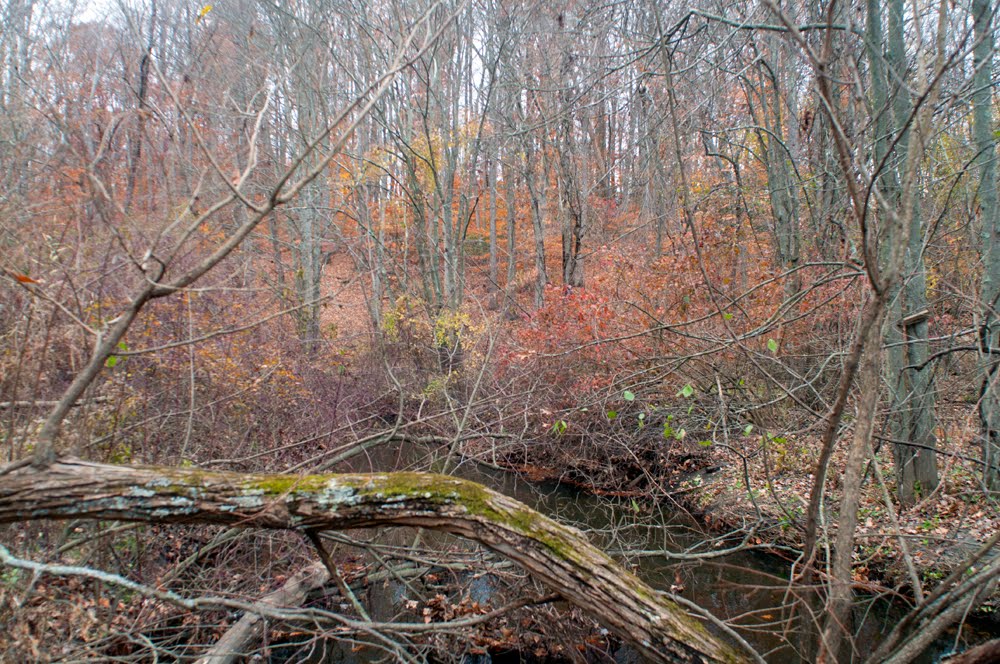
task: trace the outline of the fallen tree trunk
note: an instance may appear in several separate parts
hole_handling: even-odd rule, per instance
[[[39,519],[101,519],[156,523],[204,523],[275,529],[326,530],[382,526],[416,526],[455,534],[478,542],[508,558],[603,623],[652,662],[741,662],[747,659],[707,631],[704,626],[590,544],[580,532],[545,517],[517,501],[472,482],[431,473],[339,474],[294,476],[238,474],[174,468],[106,465],[65,459],[43,468],[21,465],[0,476],[0,524]]]
[[[249,655],[259,642],[264,632],[265,618],[259,614],[245,613],[195,664],[231,664]],[[315,563],[301,570],[290,578],[283,586],[261,598],[258,603],[266,606],[281,607],[302,605],[309,593],[325,584],[330,575],[323,563]]]
[[[1000,661],[1000,639],[994,639],[956,655],[947,658],[942,660],[943,664],[988,664]]]

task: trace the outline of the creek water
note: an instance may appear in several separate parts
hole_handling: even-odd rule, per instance
[[[680,507],[667,501],[652,509],[629,500],[609,499],[553,483],[530,483],[513,473],[493,470],[466,460],[451,473],[481,483],[517,499],[545,515],[583,530],[594,544],[618,558],[655,589],[677,592],[721,619],[731,621],[746,640],[769,662],[788,663],[811,662],[816,640],[815,624],[823,619],[820,597],[808,588],[790,587],[791,562],[773,554],[746,550],[700,559],[692,554],[719,552],[734,543],[718,540]],[[857,598],[852,618],[856,652],[845,654],[843,661],[861,661],[907,612],[903,601],[872,596]],[[954,649],[956,643],[976,643],[1000,635],[997,624],[973,621],[939,639],[914,662],[932,664]],[[357,472],[412,466],[400,462],[409,455],[399,450],[383,450],[376,456],[351,464]],[[368,600],[379,605],[385,617],[397,612],[406,592],[401,584],[390,583]],[[353,663],[366,659],[339,647],[312,661]],[[488,575],[470,587],[477,601],[488,602],[492,593]],[[616,662],[637,663],[643,660],[626,646],[613,653]],[[533,661],[522,654],[510,661]],[[474,664],[487,664],[488,656],[476,659]]]
[[[721,619],[736,621],[742,636],[768,661],[791,664],[812,662],[817,635],[813,625],[823,617],[820,599],[815,592],[802,588],[789,589],[791,562],[769,552],[739,551],[716,557],[697,559],[693,556],[729,548],[735,543],[718,540],[680,506],[667,502],[654,509],[625,500],[597,496],[559,485],[529,483],[513,474],[473,467],[461,470],[463,476],[483,483],[523,502],[546,515],[584,530],[595,545],[613,554],[621,551],[623,563],[632,565],[635,573],[657,590],[675,591]],[[859,598],[852,616],[856,644],[861,650],[850,659],[860,662],[907,612],[904,603],[872,596]],[[919,664],[932,664],[955,648],[956,632],[951,631],[914,661]],[[963,638],[976,642],[997,636],[997,627],[973,623],[964,628]],[[618,661],[639,662],[643,660],[625,647],[615,654]],[[651,555],[655,551],[663,551],[665,555]],[[628,551],[643,553],[629,556]]]

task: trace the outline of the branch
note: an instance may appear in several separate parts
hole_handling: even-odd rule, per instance
[[[259,613],[247,612],[198,660],[196,664],[233,664],[250,651],[263,633],[264,619]],[[324,585],[329,577],[329,573],[323,563],[316,563],[301,570],[294,575],[280,588],[262,597],[257,603],[276,607],[301,605],[305,600],[308,593]]]
[[[0,410],[10,409],[31,408],[49,408],[57,405],[59,402],[51,400],[17,400],[19,401],[0,402]],[[79,407],[109,402],[111,399],[105,396],[100,396],[93,399],[76,401],[71,407]]]

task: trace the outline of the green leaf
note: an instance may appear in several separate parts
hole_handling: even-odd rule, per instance
[[[733,314],[728,312],[724,313],[723,314],[723,318],[726,320],[730,320],[733,318]]]
[[[557,436],[561,435],[567,430],[568,426],[565,420],[558,420],[553,423],[552,429],[553,433]]]
[[[635,500],[636,499],[632,499],[631,504],[633,512],[637,514],[640,513],[641,510],[638,504]]]
[[[608,420],[612,420],[616,419],[618,414],[616,410],[610,410],[606,413]]]
[[[711,446],[714,442],[710,440],[703,440],[698,443],[700,446],[707,447]]]
[[[772,338],[773,339],[768,339],[767,343],[767,347],[769,351],[773,354],[777,352],[778,348],[778,344],[776,340]]]
[[[752,424],[748,424],[744,427],[743,431],[744,435],[749,435],[753,431],[754,427]]]
[[[118,363],[124,359],[118,356],[114,355],[110,355],[107,359],[105,363],[107,368],[114,368]],[[120,341],[117,345],[118,349],[123,352],[128,352],[128,347],[125,341]]]
[[[640,413],[638,416],[639,421],[640,420],[644,420],[646,418],[646,414],[645,413]]]
[[[629,390],[625,390],[623,394],[623,399],[628,402],[632,402],[635,398],[635,394]]]
[[[675,433],[675,439],[680,440],[678,441],[683,440],[686,436],[686,430],[682,428],[683,429],[681,429]]]
[[[677,396],[682,396],[686,398],[690,398],[694,393],[694,389],[692,385],[688,382],[677,394]]]

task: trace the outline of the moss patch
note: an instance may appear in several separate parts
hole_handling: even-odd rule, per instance
[[[244,475],[234,475],[228,485],[238,487],[241,508],[253,508],[284,497],[308,498],[325,507],[355,505],[367,502],[388,503],[410,501],[419,501],[430,505],[454,507],[477,519],[506,529],[521,536],[540,542],[561,559],[581,564],[596,563],[580,554],[581,536],[530,508],[494,492],[477,483],[443,475],[414,472],[393,472],[381,474],[258,475],[248,478]],[[214,485],[224,485],[228,475],[192,469],[157,469],[163,477],[145,484],[143,491],[197,497],[198,493]]]

